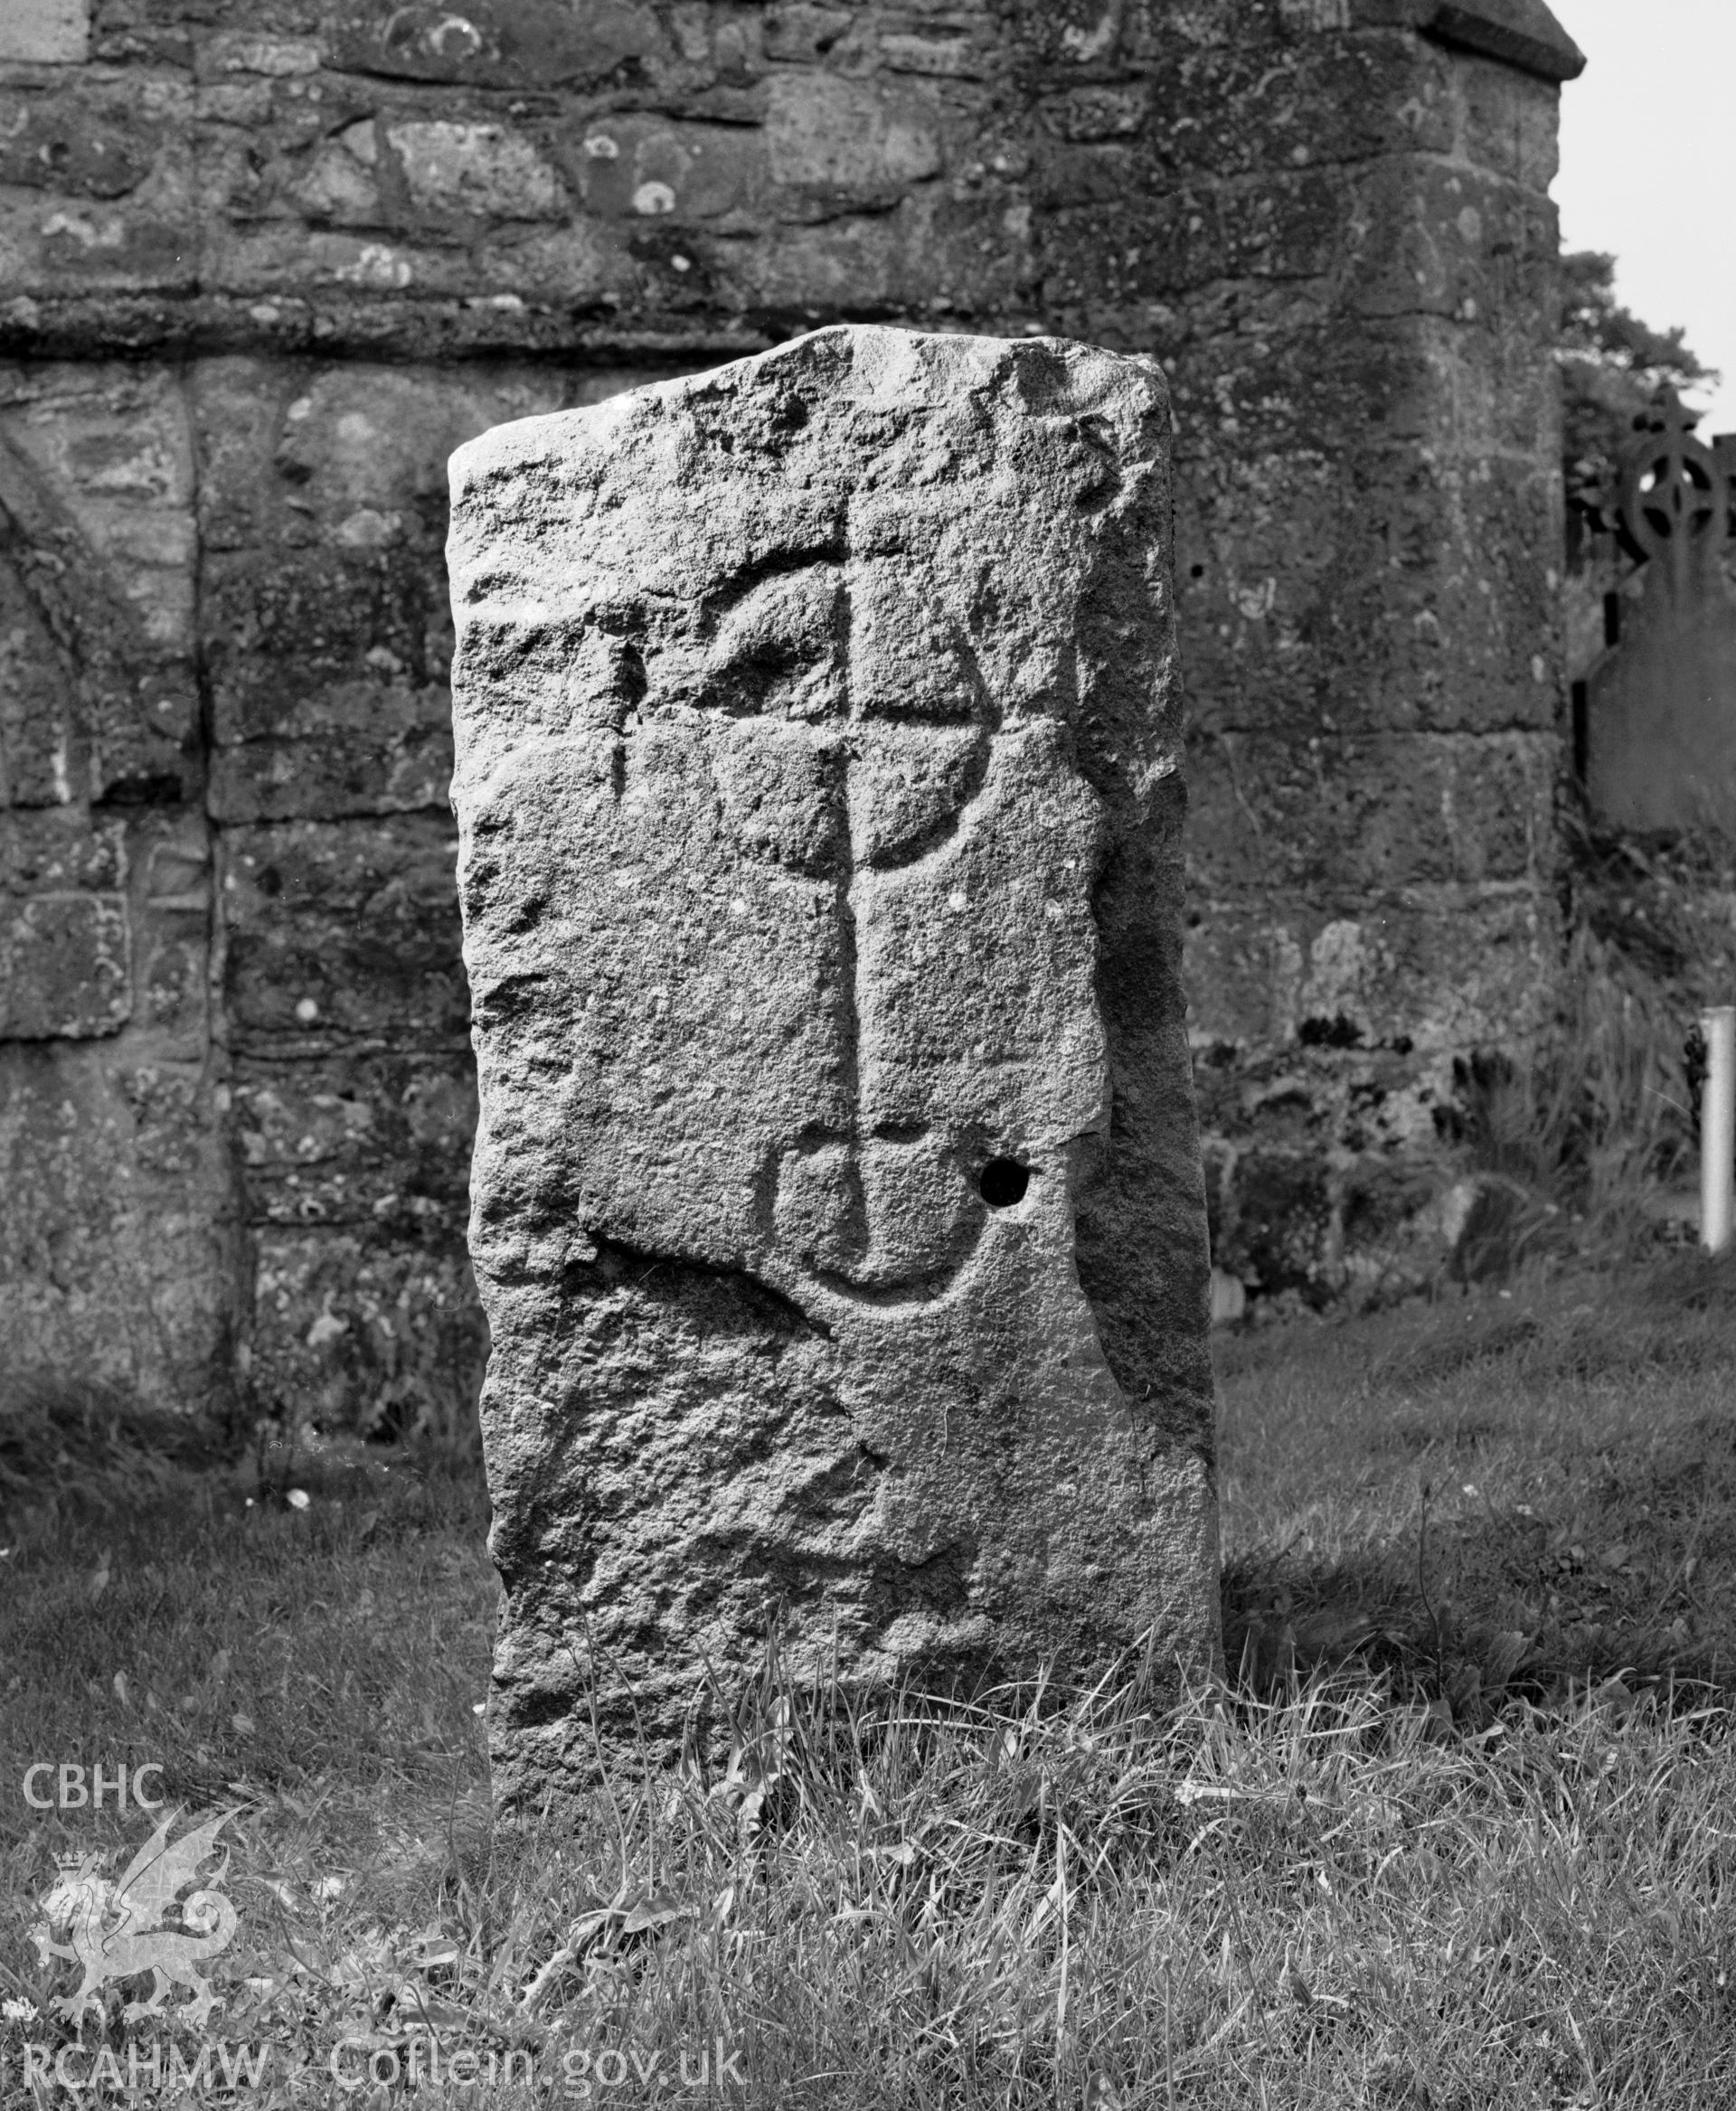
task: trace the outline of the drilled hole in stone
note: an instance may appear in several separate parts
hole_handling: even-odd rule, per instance
[[[1030,1169],[1014,1159],[996,1156],[983,1167],[978,1184],[983,1200],[993,1209],[1004,1209],[1014,1205],[1024,1198],[1029,1185]]]

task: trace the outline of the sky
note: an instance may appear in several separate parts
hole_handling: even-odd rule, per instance
[[[1589,59],[1586,71],[1561,91],[1561,171],[1551,191],[1561,212],[1563,249],[1612,251],[1617,259],[1616,289],[1622,303],[1655,327],[1684,326],[1690,348],[1725,376],[1721,387],[1688,395],[1690,408],[1706,410],[1697,430],[1703,438],[1736,427],[1736,0],[1549,0],[1559,21]]]

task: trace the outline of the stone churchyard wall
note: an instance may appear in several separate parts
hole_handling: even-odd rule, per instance
[[[0,873],[6,895],[0,1005],[0,1343],[9,1372],[103,1379],[175,1403],[254,1395],[388,1422],[466,1412],[485,1344],[462,1243],[475,1098],[455,891],[444,539],[447,455],[488,426],[707,367],[842,317],[1011,336],[1052,333],[1157,356],[1174,400],[1179,617],[1191,727],[1190,1019],[1220,1266],[1268,1294],[1316,1296],[1409,1280],[1440,1265],[1453,1171],[1440,1139],[1456,1053],[1523,1039],[1546,1000],[1554,948],[1550,815],[1560,748],[1553,210],[1557,85],[1579,61],[1539,0],[913,0],[905,7],[682,0],[14,0],[0,12]]]

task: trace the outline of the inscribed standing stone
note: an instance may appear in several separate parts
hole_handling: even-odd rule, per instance
[[[797,1676],[953,1681],[1052,1660],[1079,1672],[1154,1633],[1158,1660],[1202,1670],[1218,1651],[1204,1211],[1180,994],[1179,692],[1171,615],[1167,394],[1155,366],[1080,345],[837,326],[713,372],[491,430],[452,459],[459,872],[481,1093],[470,1244],[494,1340],[483,1411],[504,1597],[492,1713],[497,1796],[511,1805],[582,1780],[615,1739],[676,1740],[711,1669],[727,1686],[760,1658],[770,1628]]]

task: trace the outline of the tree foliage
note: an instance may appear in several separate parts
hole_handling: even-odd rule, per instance
[[[1563,465],[1570,495],[1588,495],[1613,482],[1616,458],[1658,389],[1667,387],[1681,391],[1721,378],[1687,346],[1682,328],[1657,331],[1618,303],[1613,284],[1616,259],[1599,251],[1577,251],[1562,257],[1562,313],[1558,351],[1563,390]]]

